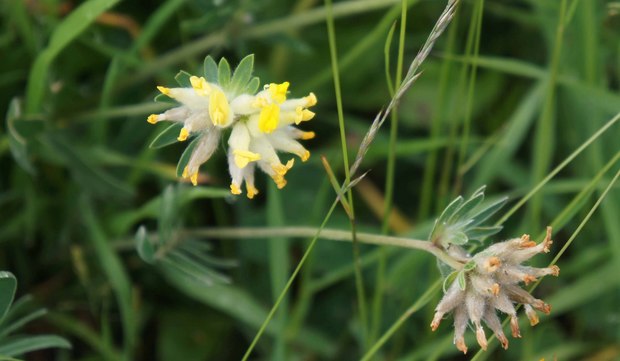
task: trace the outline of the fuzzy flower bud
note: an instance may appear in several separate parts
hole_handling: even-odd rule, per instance
[[[538,268],[525,266],[521,264],[538,253],[548,252],[551,244],[551,227],[547,227],[547,233],[544,241],[538,244],[530,240],[528,235],[494,244],[470,258],[462,272],[464,276],[460,282],[453,282],[436,308],[431,327],[433,331],[437,329],[442,319],[447,313],[454,312],[455,346],[464,353],[468,352],[464,339],[464,333],[469,323],[473,324],[477,342],[484,351],[487,347],[487,340],[482,322],[495,334],[504,349],[508,349],[508,341],[504,333],[496,310],[506,314],[510,317],[511,332],[513,337],[521,337],[515,308],[515,304],[523,304],[527,316],[532,326],[540,321],[534,309],[547,314],[552,310],[549,305],[531,295],[520,287],[520,283],[528,284],[546,275],[559,276],[559,267]]]

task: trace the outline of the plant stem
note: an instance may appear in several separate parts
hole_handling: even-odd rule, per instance
[[[222,227],[220,228],[201,228],[183,231],[181,238],[192,236],[202,237],[225,238],[264,238],[281,237],[285,238],[294,237],[314,237],[319,229],[310,227],[279,227],[275,228],[255,227]],[[448,254],[442,249],[427,241],[408,238],[357,232],[356,235],[356,240],[361,243],[378,245],[393,246],[421,250],[432,254],[445,263],[457,270],[462,268],[463,264]],[[319,238],[335,241],[352,242],[353,236],[350,231],[330,229],[323,229],[320,233]]]

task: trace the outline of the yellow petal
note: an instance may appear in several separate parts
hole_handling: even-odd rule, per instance
[[[233,183],[231,183],[230,188],[231,193],[235,195],[238,195],[242,193],[240,187],[237,185]]]
[[[307,140],[315,138],[315,132],[311,131],[307,132],[302,132],[300,138],[300,139],[304,140]]]
[[[157,89],[163,94],[167,96],[170,96],[170,89],[162,86],[157,86]]]
[[[195,172],[195,173],[191,175],[190,179],[192,184],[195,186],[197,185],[198,175],[198,171]]]
[[[249,162],[254,161],[260,160],[261,158],[260,154],[254,153],[249,151],[239,150],[235,150],[234,149],[233,154],[235,157],[235,164],[241,169],[243,169]]]
[[[211,88],[208,83],[204,77],[200,77],[192,76],[190,78],[190,82],[192,86],[192,87],[197,94],[201,96],[208,96],[211,91]]]
[[[230,107],[225,95],[221,90],[217,89],[213,89],[210,96],[209,105],[209,114],[214,125],[219,126],[226,126],[230,115]]]
[[[179,135],[177,139],[180,141],[184,141],[187,140],[188,136],[189,136],[189,132],[186,128],[182,128]]]
[[[156,114],[152,114],[147,118],[147,122],[151,124],[156,124],[158,120],[158,115]]]
[[[258,125],[261,132],[266,133],[270,133],[277,128],[279,122],[280,110],[278,106],[274,104],[270,104],[262,108],[259,117]]]
[[[259,193],[259,191],[252,185],[246,183],[247,193],[247,198],[252,199],[253,199],[255,195]]]
[[[277,84],[273,83],[269,84],[269,92],[273,101],[279,104],[285,101],[286,100],[286,96],[290,83],[288,82],[283,82],[285,83]]]
[[[306,107],[310,107],[316,105],[317,103],[317,98],[314,93],[311,92],[309,95],[304,98],[306,101]]]

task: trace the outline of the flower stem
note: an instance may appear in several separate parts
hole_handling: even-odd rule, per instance
[[[317,233],[317,229],[310,227],[276,227],[272,228],[256,227],[249,227],[245,228],[235,227],[224,227],[220,228],[203,228],[188,230],[184,230],[182,238],[190,236],[237,239],[244,238],[262,238],[281,237],[285,238],[294,237],[314,237]],[[460,270],[464,264],[455,259],[447,253],[441,248],[427,241],[399,237],[356,232],[356,241],[367,244],[393,246],[421,250],[432,254],[440,260],[456,270]],[[351,231],[328,229],[323,229],[320,234],[320,238],[335,241],[352,242],[353,238]]]

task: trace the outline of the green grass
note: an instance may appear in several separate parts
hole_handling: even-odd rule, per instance
[[[458,194],[468,195],[485,184],[488,199],[509,196],[509,204],[490,222],[505,225],[493,242],[529,233],[539,241],[547,224],[555,227],[552,252],[532,260],[537,266],[555,263],[562,269],[561,277],[545,279],[531,292],[552,305],[552,312],[533,328],[522,319],[523,339],[512,339],[506,352],[493,340],[483,353],[468,330],[469,359],[615,359],[620,357],[620,331],[617,323],[620,261],[619,151],[620,17],[613,10],[616,2],[597,0],[462,0],[451,23],[417,71],[407,72],[448,1],[389,0],[299,1],[272,0],[207,2],[198,0],[134,1],[92,0],[75,2],[51,1],[11,1],[0,3],[0,103],[5,119],[0,128],[0,266],[18,279],[17,298],[31,293],[35,304],[51,312],[32,313],[24,333],[32,336],[23,345],[65,345],[52,333],[70,340],[72,348],[48,349],[25,356],[10,348],[11,357],[56,360],[369,360],[463,360],[452,343],[451,315],[435,333],[428,327],[441,292],[442,279],[432,255],[417,250],[364,244],[356,235],[370,233],[426,239],[441,210]],[[305,143],[313,155],[307,163],[298,162],[287,176],[288,185],[279,191],[263,173],[256,172],[260,194],[253,200],[230,196],[224,142],[204,167],[199,187],[177,181],[175,166],[185,147],[148,148],[165,127],[148,125],[145,118],[168,107],[152,101],[157,85],[171,86],[179,69],[198,74],[205,56],[226,57],[233,67],[248,54],[255,54],[254,74],[264,83],[290,81],[290,97],[317,94],[316,118],[299,126],[318,135]],[[311,238],[274,236],[266,239],[201,237],[199,230],[254,227],[310,227],[316,230]],[[322,229],[346,230],[353,243],[331,242],[320,237]],[[422,72],[393,108],[390,103],[402,81]],[[378,133],[373,125],[376,114],[391,109]],[[362,143],[370,128],[372,141]]]

